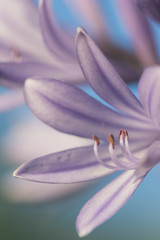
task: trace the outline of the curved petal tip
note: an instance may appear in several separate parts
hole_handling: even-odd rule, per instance
[[[81,27],[77,27],[77,34],[82,33],[84,33],[85,35],[86,31]]]

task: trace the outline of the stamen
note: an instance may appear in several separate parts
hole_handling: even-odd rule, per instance
[[[126,130],[127,134],[125,136],[125,149],[128,156],[133,162],[137,162],[139,159],[134,156],[131,152],[129,146],[129,141],[128,143],[129,138],[128,133]]]
[[[124,134],[125,138],[127,138],[128,141],[129,139],[128,131],[124,130]]]
[[[111,143],[112,138],[114,139],[112,134],[110,134],[108,138],[109,140],[109,150],[112,161],[118,166],[125,169],[130,169],[135,167],[135,164],[130,162],[131,158],[130,159],[125,148],[124,142],[124,138],[125,138],[127,142],[128,140],[128,133],[127,131],[122,129],[122,131],[121,129],[119,135],[118,140],[119,138],[120,145],[122,152],[126,158],[129,162],[125,162],[116,156],[113,146],[112,148],[111,145],[112,141]]]
[[[111,133],[108,137],[108,142],[110,146],[110,143],[112,147],[114,150],[115,142],[114,137]]]
[[[118,137],[120,145],[120,147],[124,156],[128,161],[125,161],[125,160],[118,157],[117,156],[114,149],[115,147],[115,140],[113,134],[109,134],[108,139],[109,146],[108,147],[109,152],[112,163],[110,164],[107,163],[107,160],[105,161],[99,156],[98,147],[100,145],[100,141],[98,137],[95,134],[93,137],[95,143],[94,144],[94,153],[98,162],[105,167],[109,169],[116,170],[125,169],[127,170],[136,169],[137,165],[138,158],[135,157],[131,152],[129,146],[129,141],[128,143],[129,137],[128,132],[125,130],[121,129]]]
[[[112,166],[106,163],[107,162],[102,162],[104,161],[100,158],[98,150],[98,145],[100,145],[100,143],[99,138],[95,135],[94,134],[93,138],[95,142],[94,145],[94,153],[98,162],[105,167],[109,169],[119,170],[116,166]]]
[[[119,140],[123,137],[124,131],[122,128],[119,133],[118,140],[121,141]]]
[[[98,146],[100,143],[100,142],[97,136],[95,134],[93,137],[94,140],[97,144]]]

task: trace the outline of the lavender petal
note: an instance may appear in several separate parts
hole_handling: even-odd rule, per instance
[[[106,134],[109,134],[111,132],[117,136],[121,128],[124,128],[128,130],[132,139],[139,139],[142,144],[146,144],[146,141],[150,141],[147,137],[150,131],[154,137],[154,130],[149,119],[150,118],[140,119],[133,119],[127,116],[124,116],[119,113],[115,112],[102,104],[95,99],[89,96],[80,89],[73,86],[53,79],[32,78],[26,80],[25,87],[25,95],[27,103],[30,108],[35,115],[40,119],[50,126],[60,131],[71,134],[83,137],[91,138],[95,134],[101,139],[106,140]]]
[[[160,89],[160,80],[159,82],[160,74],[160,68],[157,64],[157,66],[150,67],[145,70],[140,80],[138,88],[139,97],[144,107],[144,108],[148,114],[157,125],[160,126],[160,118],[157,109],[159,109],[160,105],[159,93]]]
[[[95,179],[104,176],[113,172],[113,170],[107,169],[100,165],[96,159],[93,150],[93,146],[84,147],[72,149],[64,151],[51,154],[35,159],[24,164],[17,169],[14,174],[15,177],[21,178],[32,181],[51,183],[71,183],[82,182]],[[106,160],[106,146],[101,146],[101,157]],[[110,161],[109,157],[107,160]]]
[[[160,150],[159,145],[160,147],[160,141],[158,140],[159,141],[155,141],[147,148],[145,152],[146,152],[145,157],[145,162],[143,158],[142,161],[143,162],[140,162],[138,167],[135,172],[135,174],[137,178],[141,178],[145,176],[147,172],[151,169],[157,164],[159,163],[160,155]]]
[[[110,63],[104,56],[92,40],[82,28],[78,28],[78,33],[76,41],[78,57],[80,62],[80,65],[85,76],[89,83],[97,94],[103,99],[111,105],[121,111],[135,116],[139,114],[143,114],[143,110],[139,101],[129,89]]]
[[[52,77],[73,83],[75,83],[76,79],[77,83],[81,81],[81,78],[76,78],[74,73],[72,74],[73,73],[68,74],[68,70],[66,71],[59,68],[55,66],[39,62],[29,61],[22,61],[20,62],[8,62],[0,63],[0,83],[2,86],[9,87],[22,87],[26,78],[33,76],[50,77]]]
[[[76,224],[76,228],[78,233],[80,237],[82,237],[88,234],[97,227],[109,218],[113,216],[123,205],[127,202],[143,179],[139,179],[135,182],[135,172],[132,170],[125,172],[118,177],[106,186],[87,202],[81,210],[77,218]]]
[[[56,25],[56,21],[57,20],[53,19],[53,12],[51,11],[50,0],[42,0],[40,1],[39,2],[39,11],[40,25],[42,30],[42,34],[45,41],[48,47],[53,54],[59,57],[64,61],[67,59],[67,61],[76,61],[75,55],[74,44],[74,39],[73,37],[71,38],[62,30]]]
[[[38,17],[38,13],[37,9],[32,0],[18,0],[14,1],[6,0],[5,2],[2,0],[0,2],[0,44],[3,43],[9,48],[12,54],[12,49],[17,49],[23,59],[36,59],[47,62],[47,63],[53,61],[53,57],[48,50],[44,44],[40,31]],[[41,51],[38,50],[41,49]]]
[[[140,10],[145,14],[149,16],[155,20],[159,22],[160,22],[160,0],[135,0],[136,3]]]

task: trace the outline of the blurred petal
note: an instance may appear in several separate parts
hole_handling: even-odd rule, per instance
[[[57,71],[59,73],[60,72],[59,70],[50,65],[43,64],[43,63],[36,62],[30,61],[32,62],[24,61],[26,62],[22,62],[16,63],[18,62],[12,62],[0,63],[0,83],[2,86],[13,87],[22,87],[26,78],[37,75],[38,76],[48,76],[52,77],[54,73],[55,76]]]
[[[53,60],[53,56],[49,53],[48,49],[44,45],[39,26],[38,13],[37,9],[32,0],[14,0],[16,1],[6,0],[7,1],[0,0],[0,42],[5,43],[10,49],[15,48],[21,53],[21,56],[26,59],[30,59],[30,58],[39,60],[48,63]]]
[[[151,17],[155,20],[159,22],[160,22],[160,0],[135,0],[136,3],[140,10],[147,15]]]
[[[0,83],[2,86],[9,87],[23,87],[24,82],[26,78],[33,76],[50,77],[59,79],[73,83],[78,83],[80,82],[82,78],[78,76],[77,76],[75,72],[71,73],[73,72],[68,73],[69,70],[67,68],[67,72],[65,69],[63,70],[58,67],[51,65],[43,63],[30,61],[23,61],[21,62],[10,62],[0,63]]]
[[[77,12],[80,16],[82,20],[83,19],[89,28],[91,33],[95,34],[94,35],[94,39],[95,37],[97,41],[101,43],[105,38],[105,43],[106,45],[107,37],[107,36],[109,32],[109,27],[107,22],[106,19],[103,18],[103,13],[100,8],[99,3],[95,0],[87,0],[89,1],[83,0],[76,0],[78,1],[72,0],[66,0],[66,3],[71,5],[73,12],[73,14],[77,15]]]
[[[5,93],[1,94],[0,97],[0,112],[2,112],[7,111],[20,105],[24,103],[24,99],[23,92],[21,91],[12,91],[14,92]]]
[[[65,32],[56,26],[56,21],[57,20],[53,19],[53,12],[50,4],[50,0],[40,0],[39,3],[39,11],[40,23],[42,31],[43,37],[48,47],[54,55],[58,56],[59,59],[63,61],[66,61],[64,60],[68,59],[68,61],[75,61],[74,42],[74,38],[71,39]]]
[[[144,65],[152,65],[158,62],[157,55],[153,40],[151,31],[148,23],[144,16],[140,13],[134,1],[135,0],[118,0],[117,3],[118,7],[118,11],[121,15],[124,20],[124,24],[126,25],[128,32],[130,35],[130,39],[132,42],[134,49],[135,50],[137,55]]]
[[[160,126],[160,118],[158,109],[160,109],[160,66],[157,65],[157,66],[150,67],[145,70],[140,80],[138,88],[139,97],[147,113],[150,115],[154,122]]]
[[[56,80],[48,79],[32,78],[26,80],[25,87],[25,94],[26,100],[28,105],[35,115],[47,124],[56,129],[64,132],[79,136],[90,138],[95,134],[101,139],[106,139],[106,134],[111,132],[117,135],[122,127],[123,128],[127,129],[132,137],[133,138],[139,136],[141,140],[148,141],[144,135],[152,131],[152,137],[153,135],[153,129],[151,124],[149,120],[142,121],[138,119],[133,119],[129,117],[121,115],[121,114],[113,111],[113,110],[108,108],[93,98],[89,96],[80,89],[68,84]],[[142,135],[141,129],[144,131]]]
[[[88,234],[94,229],[105,221],[112,216],[127,202],[143,179],[135,181],[135,172],[130,170],[125,172],[118,177],[110,183],[100,191],[84,205],[77,218],[76,224],[76,228],[78,233],[80,237],[82,237]]]
[[[26,163],[21,166],[14,172],[14,176],[20,178],[32,181],[51,183],[73,183],[82,182],[95,179],[106,175],[113,172],[113,170],[108,169],[99,164],[94,154],[93,146],[88,146],[90,147],[86,147],[76,148],[72,149],[51,154],[30,161]],[[101,146],[101,154],[106,161],[106,146]],[[108,161],[111,159],[107,159]]]
[[[91,86],[98,95],[107,102],[114,107],[123,112],[129,114],[134,114],[135,117],[139,113],[144,113],[140,103],[133,93],[129,89],[110,63],[104,56],[92,40],[82,28],[78,28],[78,33],[76,42],[77,46],[77,50],[78,56],[82,70],[86,78]]]

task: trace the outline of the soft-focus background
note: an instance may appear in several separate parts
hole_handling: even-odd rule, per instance
[[[37,120],[26,107],[23,106],[5,113],[1,114],[0,119],[0,219],[0,240],[7,240],[13,239],[20,240],[26,240],[30,239],[39,240],[68,239],[72,240],[79,239],[75,229],[75,223],[76,217],[84,203],[108,182],[115,176],[109,176],[101,180],[96,181],[92,184],[74,185],[60,185],[56,186],[29,182],[12,178],[12,172],[23,162],[47,153],[75,146],[86,144],[85,140],[74,137],[70,137],[57,132]],[[160,167],[158,164],[149,174],[131,199],[118,213],[88,236],[83,238],[87,240],[107,239],[140,240],[160,239]],[[107,7],[111,19],[113,32],[112,33],[115,40],[120,45],[129,49],[129,45],[125,31],[122,27],[120,22],[115,20],[116,13],[112,10],[116,1],[99,1],[104,13]],[[66,23],[75,30],[78,25],[85,26],[85,22],[76,16],[77,14],[68,9],[65,1],[59,0],[55,0],[55,9],[61,23]],[[160,48],[158,31],[159,26],[152,22],[154,34],[156,35],[157,48]],[[86,86],[81,87],[91,95],[95,94]],[[137,95],[136,84],[131,84],[131,88]],[[1,87],[0,91],[5,91]],[[88,144],[92,141],[87,140]]]

